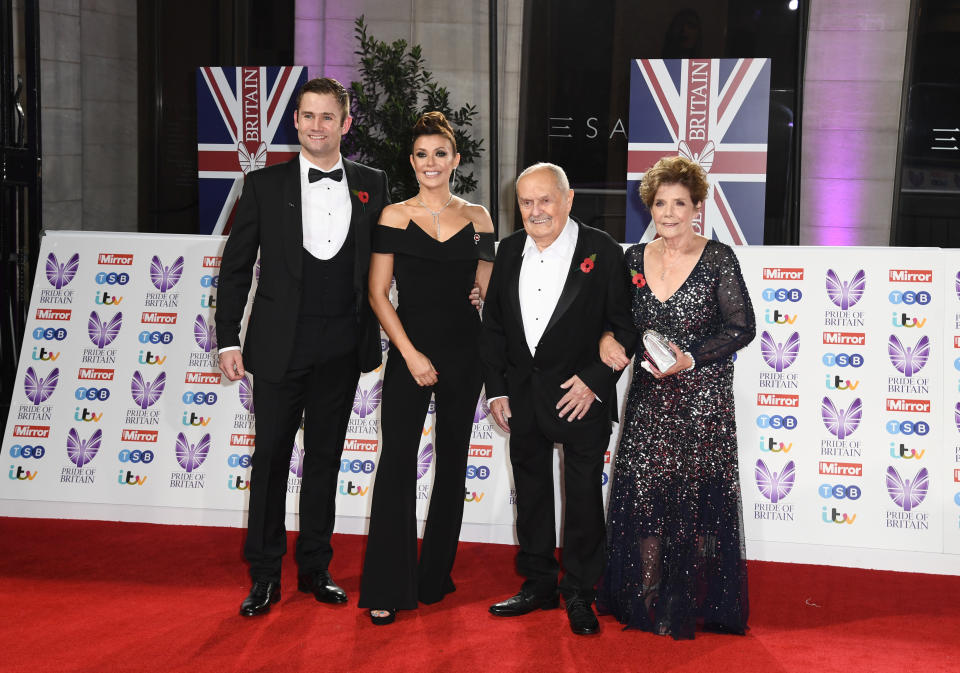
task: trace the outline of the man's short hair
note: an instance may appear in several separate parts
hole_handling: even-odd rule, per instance
[[[309,80],[301,87],[297,94],[296,102],[298,111],[299,111],[303,95],[307,93],[313,93],[321,95],[328,94],[333,96],[341,108],[341,124],[349,114],[350,103],[349,94],[340,82],[332,78],[323,77]]]
[[[551,171],[555,177],[557,189],[561,191],[565,197],[570,188],[568,179],[563,169],[557,165],[545,162],[540,162],[532,165],[523,170],[518,176],[515,183],[516,188],[521,178],[539,170],[545,169]]]

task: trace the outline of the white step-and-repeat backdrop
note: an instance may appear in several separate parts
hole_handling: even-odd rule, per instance
[[[960,477],[960,253],[936,249],[752,247],[736,249],[757,313],[757,339],[737,357],[735,387],[745,530],[749,558],[954,573],[960,568]],[[2,447],[9,477],[0,482],[0,514],[23,516],[52,516],[180,523],[244,524],[251,454],[254,449],[255,415],[248,380],[230,384],[217,373],[213,321],[223,237],[60,233],[45,236],[16,385]],[[464,539],[513,543],[513,491],[505,436],[492,423],[483,396],[477,403],[464,496]],[[381,370],[361,377],[343,453],[337,503],[339,532],[364,532],[378,456]],[[425,517],[432,480],[433,409],[425,417],[418,466],[418,515]],[[295,528],[303,447],[298,434],[288,477],[289,524]],[[603,480],[607,486],[618,434],[615,427]]]

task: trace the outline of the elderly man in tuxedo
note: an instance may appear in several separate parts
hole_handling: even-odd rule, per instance
[[[597,345],[603,333],[610,330],[621,344],[634,344],[636,337],[629,311],[629,282],[621,246],[608,235],[570,218],[574,194],[562,169],[552,164],[536,164],[523,171],[517,179],[516,190],[524,228],[500,242],[484,308],[482,346],[486,391],[494,419],[510,436],[510,453],[517,498],[518,571],[526,578],[518,594],[489,608],[496,616],[516,616],[558,606],[558,592],[563,594],[572,632],[583,635],[595,633],[600,629],[591,604],[603,568],[605,535],[601,485],[603,461],[617,407],[615,384],[620,374],[601,362]],[[557,586],[560,567],[554,555],[556,544],[554,508],[553,444],[562,443],[565,498],[563,537],[563,577]]]
[[[281,559],[286,549],[285,508],[290,459],[295,435],[303,417],[305,452],[300,498],[300,534],[297,541],[298,588],[327,603],[346,603],[346,594],[328,574],[340,457],[360,372],[374,370],[381,362],[379,327],[366,298],[372,229],[390,198],[385,173],[340,157],[340,141],[351,125],[348,93],[336,79],[319,78],[308,81],[300,90],[294,119],[301,148],[299,155],[287,163],[270,166],[247,175],[221,265],[216,321],[221,371],[233,382],[249,371],[255,374],[253,395],[256,417],[256,446],[252,459],[247,535],[244,549],[253,585],[239,612],[246,617],[265,614],[280,597]],[[242,353],[238,334],[259,249],[260,275]]]

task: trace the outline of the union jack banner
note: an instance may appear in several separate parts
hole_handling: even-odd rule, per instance
[[[198,173],[199,183],[199,233],[228,235],[232,224],[235,206],[241,192],[245,174],[253,170],[289,160],[300,151],[293,120],[297,91],[307,80],[307,70],[302,66],[279,67],[202,67],[197,70]]]
[[[640,200],[637,190],[644,173],[662,157],[681,155],[698,162],[706,172],[711,188],[701,213],[693,223],[698,233],[732,245],[763,245],[767,144],[770,85],[770,59],[636,59],[631,64],[631,81],[627,184],[627,213],[625,237],[628,242],[653,240],[656,233],[650,214]]]

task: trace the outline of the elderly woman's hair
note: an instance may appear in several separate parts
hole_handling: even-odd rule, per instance
[[[639,190],[641,199],[648,209],[652,207],[657,192],[662,185],[669,184],[680,184],[688,189],[694,205],[700,204],[706,199],[709,186],[707,181],[706,174],[699,164],[681,156],[663,157],[650,169],[644,174]]]
[[[523,170],[516,179],[517,185],[523,177],[540,170],[548,170],[553,173],[556,183],[557,189],[565,195],[570,189],[567,175],[561,167],[552,163],[540,162],[532,165]]]

